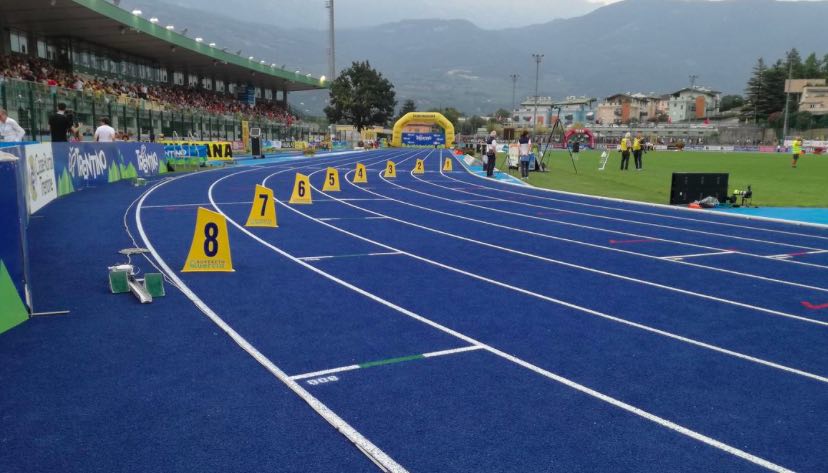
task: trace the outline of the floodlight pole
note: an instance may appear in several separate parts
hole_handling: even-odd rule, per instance
[[[517,81],[520,76],[517,74],[511,74],[510,77],[513,83],[512,104],[512,113],[514,113],[516,109],[516,85]]]
[[[327,0],[325,5],[329,10],[329,51],[328,49],[329,56],[328,60],[329,64],[329,81],[334,81],[336,73],[335,58],[335,15],[334,0]]]
[[[533,139],[537,134],[537,116],[539,96],[539,73],[540,65],[544,56],[543,54],[531,54],[536,63],[536,70],[535,93],[535,103],[533,121]]]
[[[786,81],[785,90],[786,99],[785,103],[784,116],[784,120],[782,138],[782,143],[784,146],[784,142],[788,134],[789,122],[789,112],[790,92],[789,85],[792,78],[792,64],[791,55],[789,51],[788,55],[789,69],[788,81]]]

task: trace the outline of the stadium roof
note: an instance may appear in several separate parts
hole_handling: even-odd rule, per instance
[[[294,91],[323,89],[327,87],[322,79],[299,74],[230,53],[196,40],[131,12],[122,9],[105,0],[0,0],[0,26],[46,37],[71,37],[144,58],[170,68],[183,68],[190,72],[223,76],[228,80],[281,90]]]

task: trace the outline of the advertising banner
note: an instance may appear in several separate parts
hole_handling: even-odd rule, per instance
[[[405,145],[422,146],[445,145],[445,135],[441,133],[402,133],[402,143]]]
[[[26,196],[29,215],[33,214],[58,197],[54,159],[51,144],[36,144],[25,146],[26,166]]]

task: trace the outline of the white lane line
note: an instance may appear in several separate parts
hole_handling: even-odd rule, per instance
[[[470,172],[464,167],[467,175],[488,183],[504,184],[525,191],[521,193],[460,180],[457,181],[480,188],[526,197],[621,212],[626,212],[694,222],[702,224],[718,225],[774,233],[818,239],[828,240],[828,236],[813,235],[761,227],[684,217],[674,215],[613,207],[531,194],[526,190],[534,190],[549,194],[557,194],[582,198],[588,200],[606,201],[641,207],[652,207],[668,211],[693,213],[698,215],[698,211],[685,208],[653,203],[577,193],[532,186],[528,187],[523,185],[502,180],[493,180]],[[763,217],[759,217],[730,213],[719,213],[714,216],[736,219],[763,221],[791,226],[797,226],[814,228],[822,230],[828,229],[828,225]]]
[[[386,198],[347,198],[345,199],[340,199],[338,200],[351,201],[379,201],[390,200]]]
[[[824,292],[828,292],[828,288],[815,286],[748,273],[738,272],[733,270],[672,259],[666,259],[657,256],[625,250],[618,248],[605,246],[538,232],[518,228],[429,208],[404,201],[397,200],[397,202],[423,210],[477,223],[554,240],[566,242],[607,251],[611,251],[645,258],[696,267],[708,270],[780,284]],[[566,225],[581,226],[577,224],[570,224],[550,219],[481,206],[466,202],[462,204],[499,213],[500,213],[544,221],[562,223]],[[390,181],[385,181],[393,186],[436,199],[452,202],[460,202],[448,198],[402,186]],[[421,182],[439,187],[443,187],[422,179]],[[360,189],[375,195],[384,195],[361,188]],[[732,253],[750,256],[756,256],[736,251]],[[716,252],[731,251],[716,249]]]
[[[770,470],[778,472],[792,472],[789,469],[685,427],[602,393],[539,367],[440,324],[391,302],[304,262],[255,235],[223,212],[220,208],[216,207],[216,211],[222,214],[231,224],[254,240],[277,253],[318,274],[374,301],[443,332],[463,340],[472,345],[479,345],[489,352],[552,380],[657,424],[678,433]],[[282,205],[292,211],[312,220],[315,219],[289,206]],[[220,181],[216,180],[211,187],[209,193],[212,199],[212,188]],[[327,223],[319,223],[340,230]],[[410,255],[418,259],[423,258]]]
[[[155,190],[168,183],[187,176],[183,175],[170,180],[162,182],[145,194],[139,202],[136,208],[136,225],[146,248],[149,250],[164,273],[171,279],[187,298],[241,347],[272,374],[302,399],[324,419],[353,443],[373,461],[388,471],[396,473],[408,473],[405,469],[341,418],[324,404],[293,380],[269,359],[260,352],[228,324],[189,288],[167,264],[154,247],[147,236],[142,224],[141,215],[142,205],[146,198]]]
[[[342,372],[364,369],[364,366],[359,364],[345,366],[297,375],[291,376],[291,379],[296,380],[325,376]],[[453,349],[432,352],[419,355],[425,358],[430,358],[446,356],[473,351],[480,350],[485,348],[479,345],[472,345],[469,346]]]
[[[713,232],[633,220],[565,209],[494,197],[487,195],[440,185],[429,181],[423,181],[438,187],[464,194],[491,199],[520,206],[543,209],[568,214],[584,216],[630,224],[662,228],[680,232],[698,233],[707,236],[715,236],[764,244],[809,250],[822,250],[820,249],[793,244]],[[642,238],[651,238],[662,241],[700,248],[715,250],[724,250],[715,247],[669,239],[605,228],[585,225],[553,219],[546,220],[566,225],[576,226],[604,232],[615,233]],[[445,178],[464,184],[466,182],[443,174]],[[762,257],[762,256],[749,253],[743,253],[751,256]],[[477,184],[470,184],[477,187],[482,187]]]
[[[353,254],[335,255],[313,256],[300,257],[296,259],[307,261],[317,261],[329,259],[344,258],[370,257],[377,256],[388,256],[399,255],[402,253],[396,252],[377,252],[373,253]]]
[[[526,289],[501,282],[496,280],[411,253],[351,232],[324,222],[318,222],[323,225],[355,238],[392,250],[400,252],[407,256],[456,273],[542,300],[567,307],[581,312],[669,338],[720,353],[815,380],[824,383],[828,384],[828,377],[790,367],[711,344],[615,316],[548,296]],[[828,326],[828,322],[821,321],[790,315],[790,317],[819,325]],[[313,221],[319,221],[313,217],[295,209],[291,208],[291,210]]]
[[[693,254],[685,255],[669,256],[659,257],[662,259],[671,260],[691,258],[722,255],[734,254],[738,252],[732,251],[719,251],[721,252],[716,252]]]
[[[208,207],[212,205],[209,203],[191,203],[189,204],[184,204],[152,205],[146,205],[141,208],[145,209],[164,208],[195,207]],[[236,202],[225,202],[219,204],[221,205],[231,205],[252,204],[254,201],[238,201]],[[266,169],[264,168],[258,168],[261,169]]]
[[[471,346],[434,352],[428,353],[422,355],[427,358],[444,356],[449,355],[461,353],[483,349],[484,347],[477,345],[471,345]]]
[[[790,258],[798,256],[814,255],[828,253],[828,250],[818,250],[814,251],[803,251],[805,252],[791,254],[790,253],[768,256],[770,258]]]
[[[351,220],[376,220],[385,219],[385,217],[369,216],[363,217],[333,217],[321,218],[318,220],[325,221],[330,221]]]

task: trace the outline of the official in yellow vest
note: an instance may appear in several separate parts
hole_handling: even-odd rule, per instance
[[[797,136],[792,143],[792,152],[793,154],[792,167],[795,168],[797,167],[797,162],[799,158],[802,153],[802,140],[800,136]]]
[[[625,136],[621,140],[620,145],[620,149],[622,157],[621,162],[621,170],[628,170],[629,160],[630,156],[631,138],[631,133],[627,132]]]
[[[633,141],[632,147],[635,164],[636,171],[641,171],[643,168],[642,156],[643,152],[642,146],[643,138],[639,132]]]

